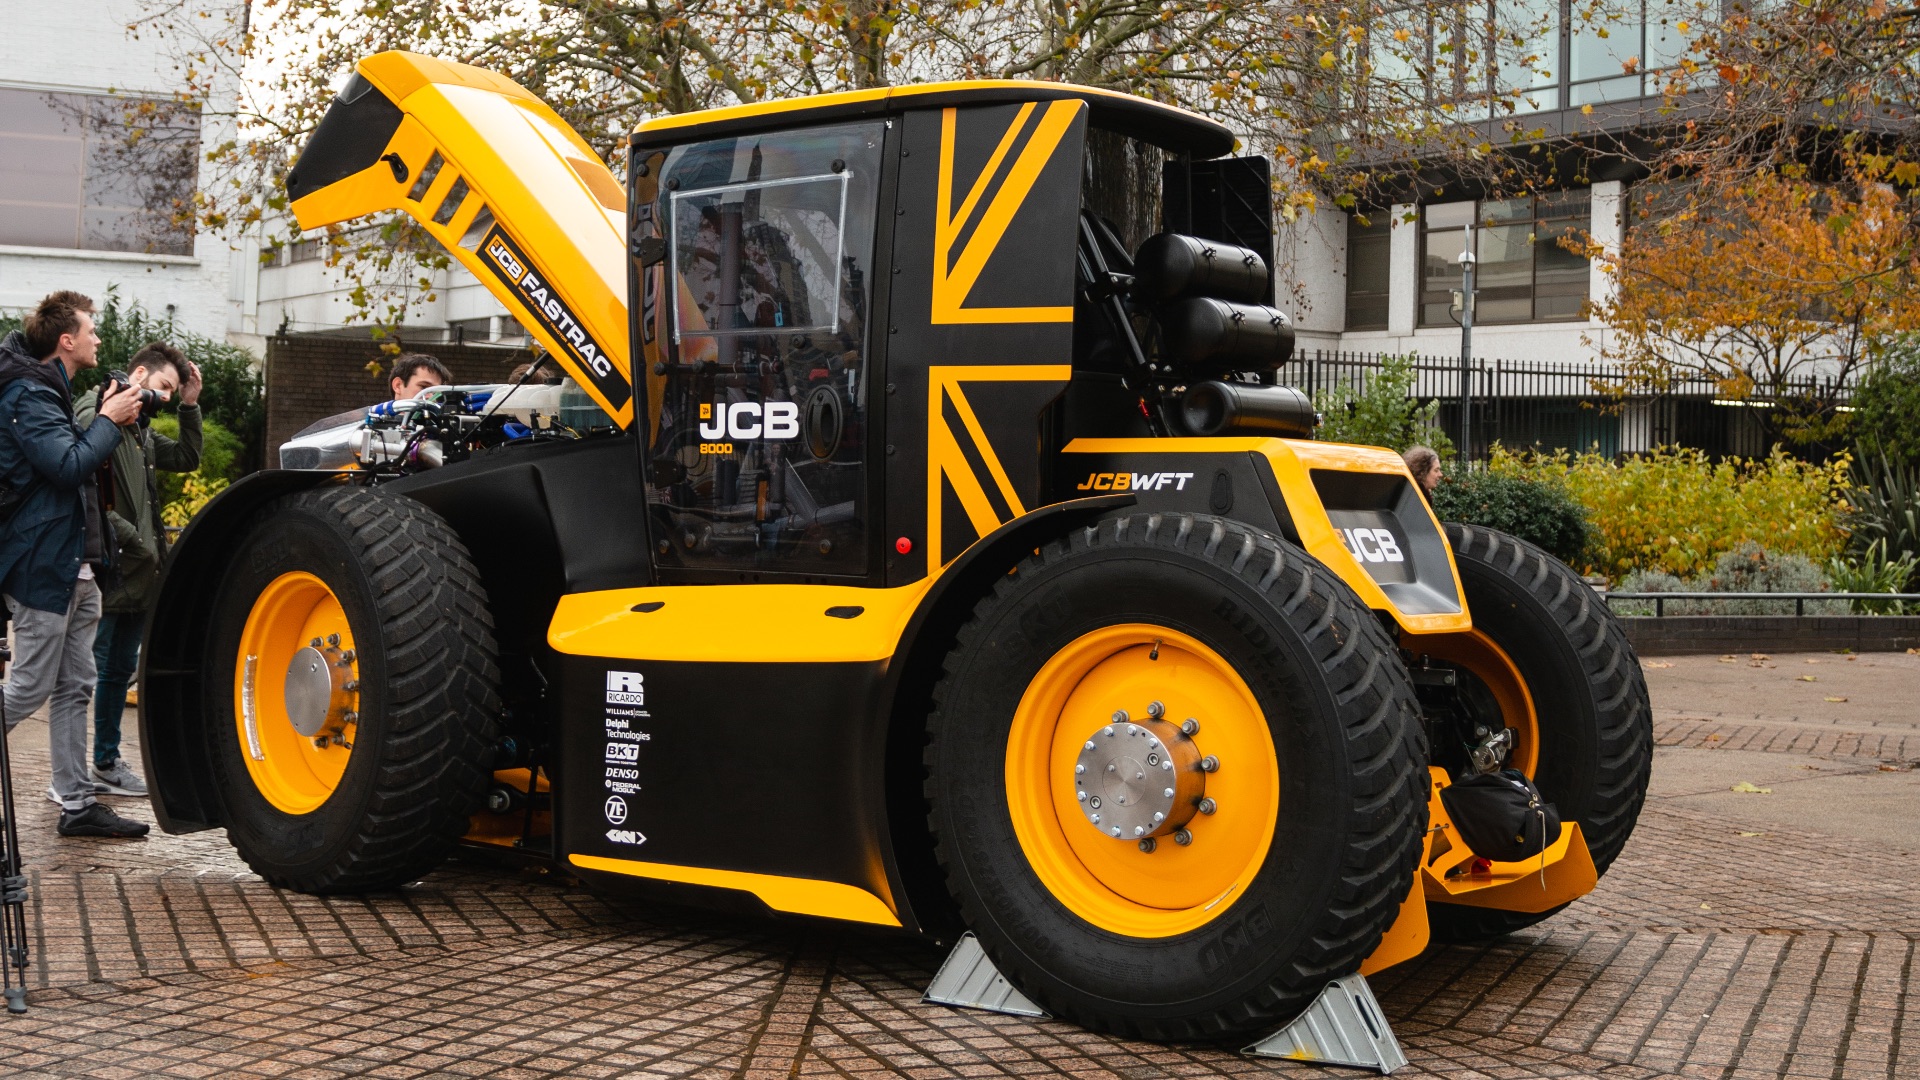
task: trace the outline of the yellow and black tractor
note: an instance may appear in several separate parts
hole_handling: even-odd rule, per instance
[[[235,484],[188,527],[166,574],[141,677],[142,739],[164,828],[220,828],[269,882],[310,893],[381,889],[422,877],[461,843],[516,850],[605,889],[889,927],[947,942],[970,930],[1001,973],[1044,1009],[1095,1028],[1162,1038],[1225,1038],[1287,1021],[1330,980],[1408,960],[1430,941],[1486,937],[1535,923],[1591,889],[1631,833],[1647,784],[1651,738],[1645,683],[1619,625],[1579,577],[1535,546],[1483,528],[1440,525],[1392,451],[1314,441],[1312,405],[1272,376],[1294,345],[1274,298],[1269,176],[1222,125],[1165,105],[1099,89],[1011,80],[890,87],[660,117],[633,132],[626,186],[552,110],[506,77],[415,55],[385,52],[362,61],[286,177],[293,213],[308,229],[399,209],[485,283],[557,365],[554,380],[443,388],[293,440],[276,468]],[[1444,790],[1505,769],[1529,776],[1564,821],[1521,860],[1475,852],[1447,815]]]

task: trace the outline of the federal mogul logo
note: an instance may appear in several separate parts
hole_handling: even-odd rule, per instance
[[[489,269],[512,289],[530,312],[590,376],[595,386],[614,411],[624,408],[632,392],[626,380],[542,273],[536,270],[521,248],[496,224],[488,233],[481,249]]]

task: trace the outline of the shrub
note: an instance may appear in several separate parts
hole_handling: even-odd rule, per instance
[[[163,523],[170,525],[181,525],[213,495],[244,473],[241,457],[245,450],[241,440],[218,422],[203,417],[203,442],[201,462],[198,469],[190,473],[158,471],[156,476]],[[173,414],[161,414],[152,421],[153,430],[170,438],[178,438],[178,416]]]
[[[1323,419],[1314,437],[1323,441],[1387,447],[1402,452],[1417,444],[1428,445],[1444,459],[1451,457],[1455,449],[1449,437],[1433,422],[1440,404],[1436,399],[1422,405],[1412,395],[1416,374],[1412,356],[1384,357],[1381,369],[1357,392],[1348,385],[1317,393],[1314,406]]]
[[[1855,553],[1865,557],[1876,544],[1880,546],[1882,558],[1896,563],[1903,559],[1920,562],[1920,469],[1900,464],[1884,456],[1874,456],[1856,462],[1851,506],[1845,520],[1851,530]],[[1920,572],[1911,572],[1904,584],[1920,590]]]
[[[1852,421],[1854,436],[1863,456],[1880,453],[1910,468],[1920,469],[1920,337],[1909,336],[1885,354],[1864,379],[1854,395]]]
[[[1907,591],[1906,584],[1914,578],[1920,561],[1912,555],[1896,558],[1888,557],[1886,539],[1871,542],[1855,562],[1836,557],[1827,564],[1827,574],[1836,592],[1879,592],[1894,593]],[[1851,600],[1853,611],[1862,613],[1903,614],[1909,606],[1905,601]]]
[[[1518,454],[1496,447],[1488,471],[1558,481],[1585,510],[1592,529],[1585,568],[1617,579],[1638,570],[1662,570],[1686,579],[1708,573],[1720,556],[1749,542],[1764,545],[1771,553],[1799,555],[1819,563],[1840,553],[1848,537],[1841,518],[1849,509],[1849,462],[1843,455],[1823,464],[1806,463],[1777,450],[1767,458],[1711,460],[1701,451],[1668,447],[1618,461],[1592,453]]]
[[[1673,592],[1771,592],[1800,593],[1829,591],[1829,581],[1823,569],[1805,556],[1771,552],[1753,542],[1744,542],[1733,550],[1720,554],[1711,570],[1689,581],[1662,570],[1639,570],[1622,577],[1616,591],[1660,593]],[[1675,600],[1663,605],[1667,615],[1736,615],[1793,614],[1795,601],[1739,600]],[[1647,601],[1621,601],[1613,606],[1619,614],[1654,614],[1656,605]],[[1803,608],[1809,613],[1832,614],[1846,611],[1845,601],[1807,601]]]
[[[1570,565],[1580,566],[1589,538],[1589,525],[1584,511],[1562,484],[1549,477],[1536,477],[1482,469],[1449,468],[1446,481],[1436,489],[1433,498],[1435,512],[1442,520],[1478,525],[1503,531],[1534,543]]]

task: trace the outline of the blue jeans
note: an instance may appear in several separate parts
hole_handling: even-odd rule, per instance
[[[120,755],[121,723],[128,687],[136,670],[144,627],[144,613],[106,613],[101,616],[94,644],[94,657],[98,671],[97,690],[94,703],[93,759],[97,767],[107,769]]]

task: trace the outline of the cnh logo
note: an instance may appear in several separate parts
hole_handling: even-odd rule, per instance
[[[1363,528],[1336,529],[1348,549],[1358,560],[1376,563],[1405,561],[1404,554],[1391,531],[1384,528]]]
[[[750,402],[701,404],[699,433],[702,438],[710,440],[730,439],[749,440],[762,438],[773,439],[791,439],[799,436],[799,403],[783,401]]]
[[[1195,475],[1189,472],[1140,474],[1127,472],[1113,473],[1097,472],[1092,474],[1075,490],[1150,491],[1159,490],[1171,485],[1174,490],[1184,490],[1184,484]]]
[[[609,671],[607,675],[606,688],[606,701],[611,704],[645,705],[643,673],[623,671]]]

